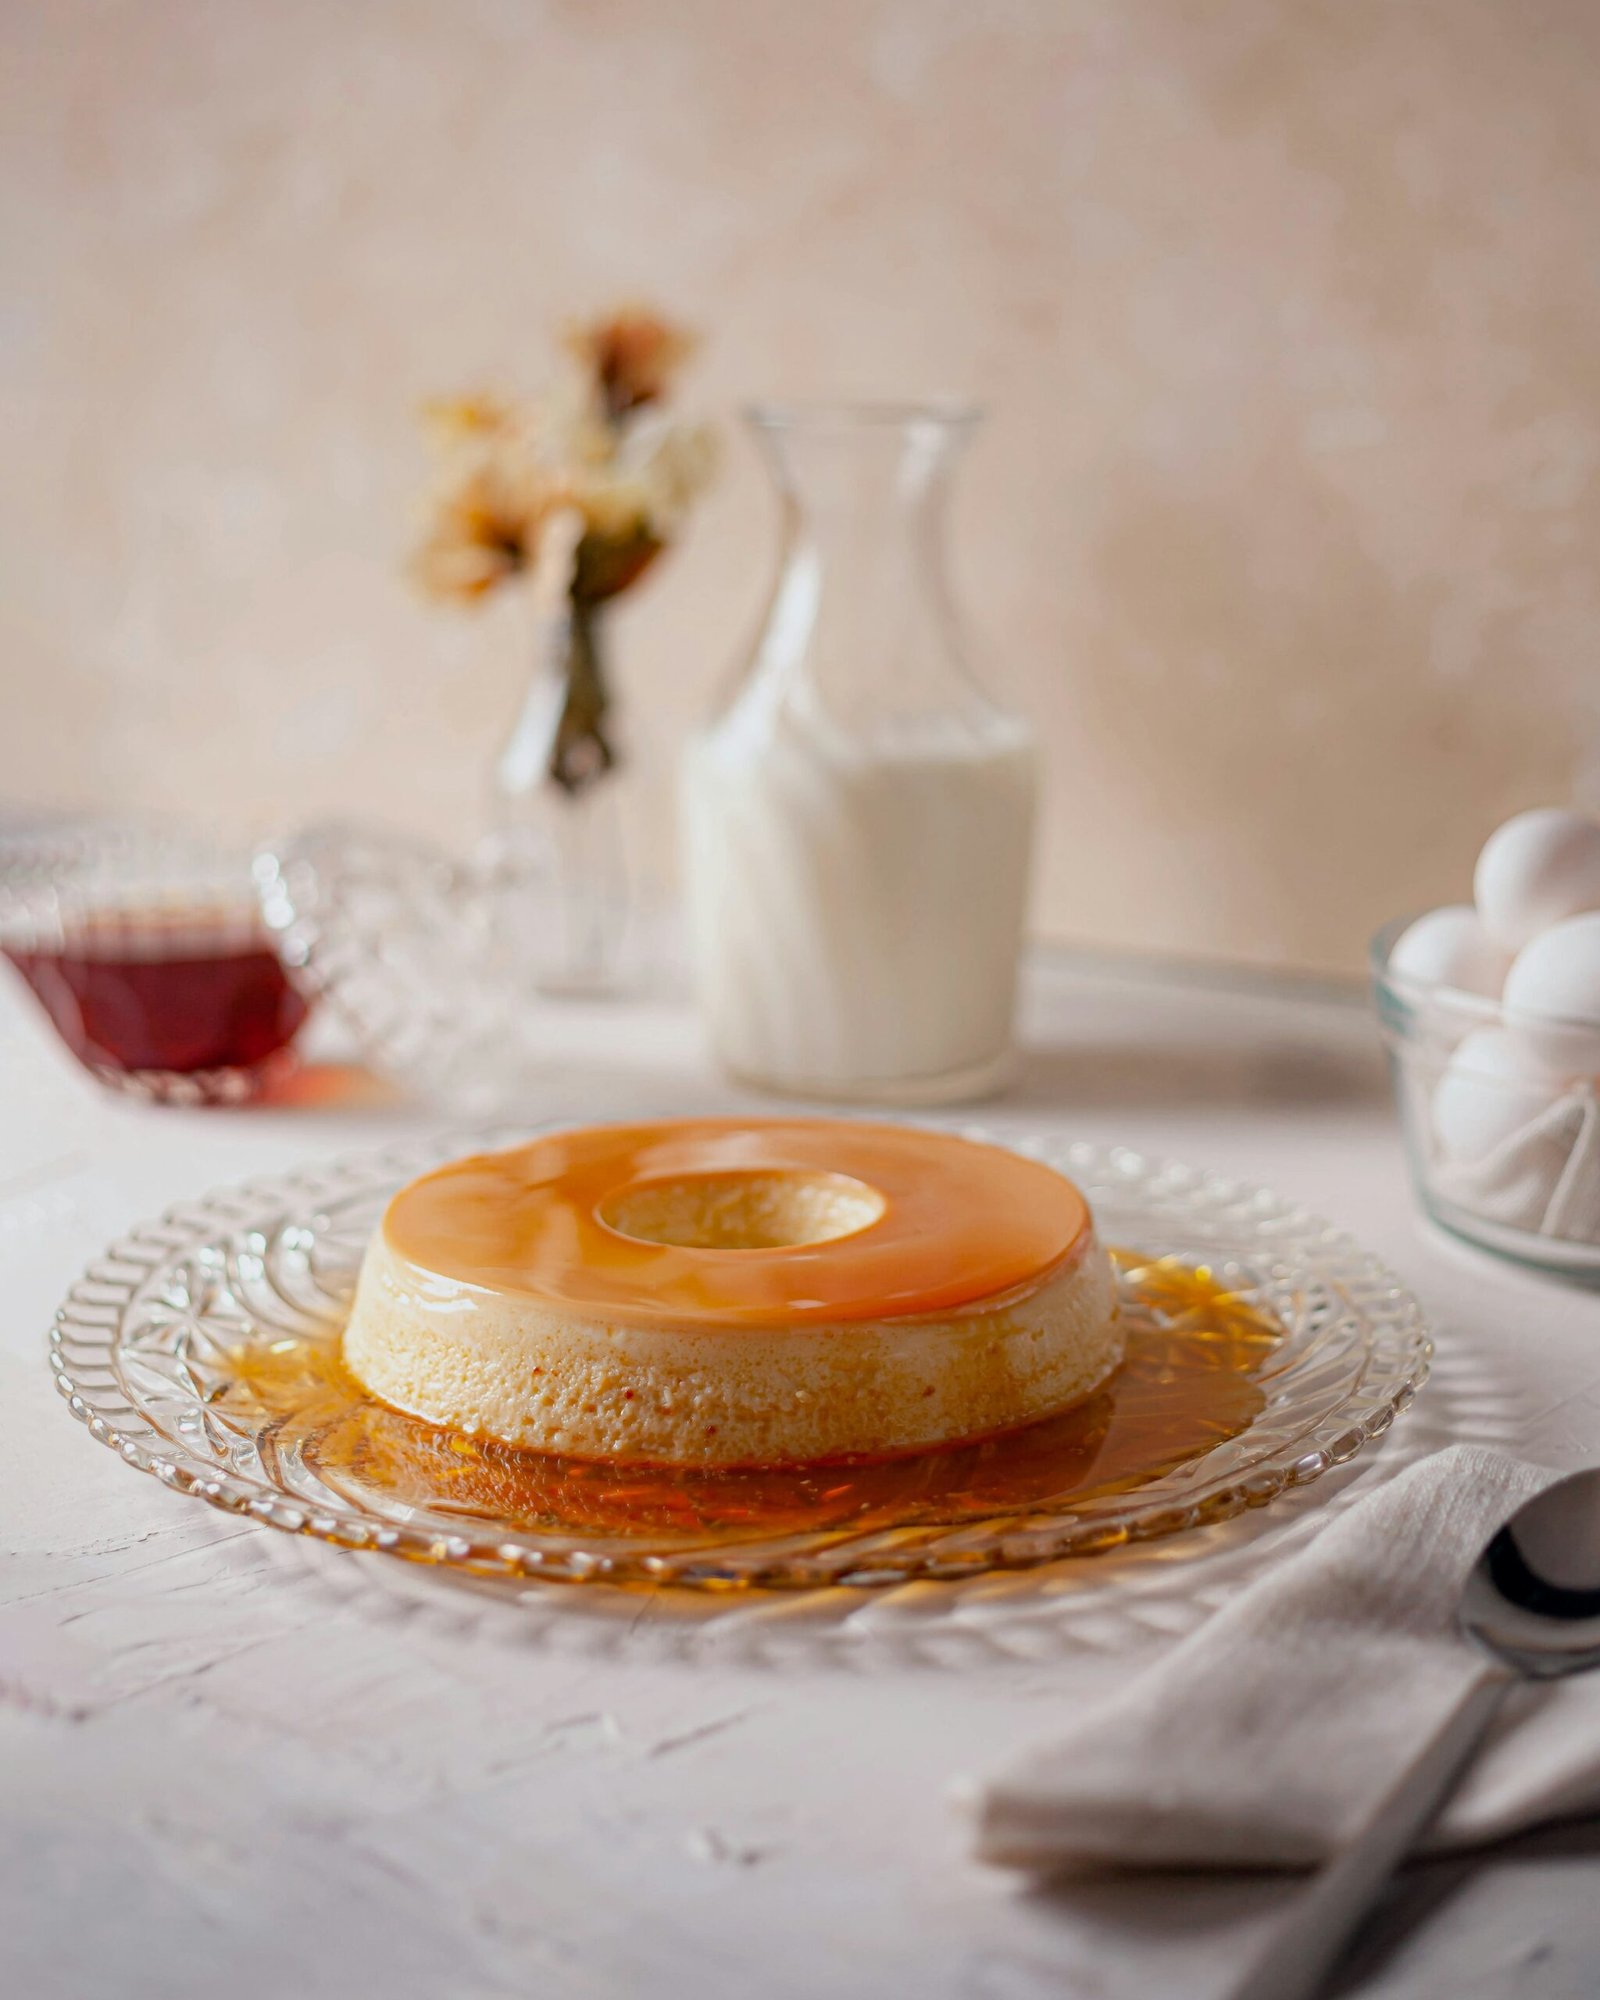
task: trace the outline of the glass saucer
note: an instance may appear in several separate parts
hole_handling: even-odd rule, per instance
[[[1028,1567],[1218,1521],[1308,1482],[1384,1433],[1426,1378],[1431,1350],[1419,1305],[1391,1274],[1340,1231],[1266,1190],[1127,1151],[1074,1144],[1048,1133],[1002,1141],[1071,1175],[1091,1198],[1103,1238],[1118,1246],[1123,1305],[1141,1353],[1083,1412],[1000,1439],[869,1468],[812,1469],[798,1514],[754,1474],[709,1476],[576,1465],[481,1444],[391,1413],[363,1396],[337,1366],[338,1337],[366,1241],[396,1186],[445,1159],[530,1137],[523,1128],[467,1132],[213,1193],[132,1232],[90,1265],[56,1315],[51,1357],[60,1390],[94,1437],[173,1488],[290,1533],[484,1575],[724,1588],[866,1586]],[[1183,1437],[1169,1434],[1140,1477],[1116,1457],[1131,1409],[1159,1410],[1185,1339],[1211,1343],[1189,1358],[1191,1377],[1226,1376]]]

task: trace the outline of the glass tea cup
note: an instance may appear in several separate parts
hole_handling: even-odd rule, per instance
[[[156,821],[78,820],[0,832],[0,950],[31,990],[67,1047],[104,1085],[148,1101],[191,1104],[246,1102],[294,1064],[293,1041],[308,1013],[308,1002],[289,974],[260,915],[247,852],[233,850],[200,832]]]

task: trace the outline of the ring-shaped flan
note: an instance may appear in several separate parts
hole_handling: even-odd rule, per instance
[[[826,1119],[696,1119],[580,1128],[546,1135],[520,1148],[458,1160],[410,1183],[393,1198],[368,1249],[343,1347],[348,1368],[367,1389],[398,1408],[470,1434],[579,1457],[700,1465],[782,1464],[897,1453],[1013,1428],[1070,1407],[1097,1389],[1123,1358],[1111,1270],[1086,1203],[1073,1183],[1038,1161],[939,1131]]]

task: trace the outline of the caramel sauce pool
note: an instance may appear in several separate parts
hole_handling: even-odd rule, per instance
[[[235,1348],[209,1399],[219,1416],[256,1434],[264,1463],[299,1462],[336,1496],[382,1515],[407,1507],[512,1531],[649,1537],[752,1536],[961,1522],[1136,1488],[1249,1428],[1267,1399],[1255,1375],[1284,1337],[1277,1320],[1218,1284],[1206,1269],[1116,1250],[1129,1346],[1123,1367],[1087,1402],[1065,1415],[984,1440],[899,1457],[773,1469],[666,1468],[571,1459],[474,1439],[390,1409],[366,1394],[343,1369],[335,1339],[295,1339]]]

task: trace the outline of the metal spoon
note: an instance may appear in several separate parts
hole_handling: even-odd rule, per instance
[[[1600,1469],[1571,1475],[1525,1504],[1484,1550],[1464,1591],[1458,1615],[1461,1628],[1493,1661],[1417,1760],[1407,1767],[1359,1836],[1325,1865],[1257,1964],[1233,1990],[1233,2000],[1309,2000],[1357,1923],[1462,1776],[1506,1693],[1520,1679],[1550,1679],[1600,1666]]]

